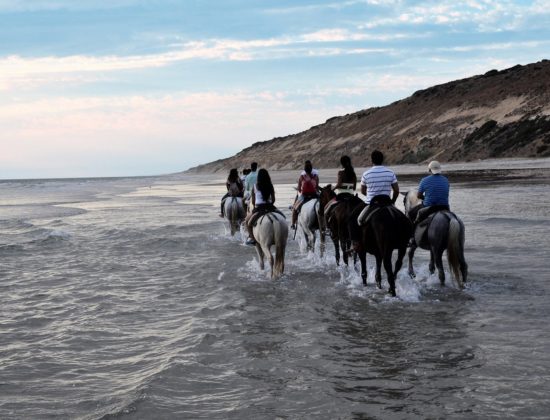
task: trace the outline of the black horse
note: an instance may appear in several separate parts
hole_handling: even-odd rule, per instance
[[[345,198],[335,203],[330,211],[330,214],[326,214],[327,204],[336,199],[336,195],[332,188],[331,183],[323,188],[320,188],[320,211],[324,219],[324,224],[329,231],[335,248],[335,256],[337,265],[339,265],[340,259],[340,249],[341,247],[344,264],[348,265],[348,258],[351,247],[351,241],[348,222],[351,212],[358,206],[363,203],[361,199],[354,195],[349,194],[349,198]]]
[[[396,297],[395,284],[396,276],[402,266],[408,243],[413,231],[412,223],[402,212],[392,205],[388,197],[389,203],[376,204],[372,202],[369,214],[362,226],[358,226],[357,221],[358,216],[364,206],[355,209],[351,216],[349,223],[350,229],[359,229],[359,241],[355,247],[361,263],[361,276],[365,287],[367,283],[366,253],[374,255],[376,260],[376,273],[375,278],[377,286],[381,289],[381,268],[383,264],[388,279],[389,287],[388,291],[392,296]],[[398,252],[394,270],[392,268],[392,255],[395,248]]]

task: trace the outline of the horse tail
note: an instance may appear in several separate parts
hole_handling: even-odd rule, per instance
[[[275,248],[275,262],[273,272],[274,277],[278,277],[283,274],[284,270],[284,262],[286,246],[288,235],[288,228],[285,221],[278,218],[277,217],[277,221],[273,223],[274,236]]]
[[[460,222],[455,218],[457,217],[452,217],[449,222],[447,250],[448,263],[451,271],[459,286],[462,287],[463,281],[465,279],[461,279],[460,262],[461,248],[462,244],[461,237],[461,227]]]

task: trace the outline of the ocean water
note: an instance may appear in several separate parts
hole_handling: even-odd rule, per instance
[[[335,267],[332,244],[328,243],[325,257],[305,252],[301,237],[288,241],[285,276],[275,282],[259,269],[254,248],[243,245],[240,234],[231,238],[223,221],[217,215],[224,187],[222,178],[182,175],[151,178],[0,181],[0,418],[156,419],[171,418],[207,419],[308,418],[548,418],[550,387],[550,271],[548,261],[550,238],[550,186],[547,182],[507,181],[453,184],[451,199],[453,209],[466,224],[466,257],[471,271],[466,289],[459,292],[450,279],[442,289],[436,275],[429,275],[427,251],[416,251],[417,279],[410,279],[404,269],[398,274],[396,299],[384,291],[374,288],[372,256],[368,260],[370,272],[366,289],[354,267]],[[286,213],[294,193],[291,183],[276,183],[278,204]],[[402,190],[414,186],[403,182]]]

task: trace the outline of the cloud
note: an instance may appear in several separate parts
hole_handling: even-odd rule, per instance
[[[146,173],[162,173],[180,170],[195,164],[220,158],[236,152],[256,141],[297,132],[337,114],[350,112],[349,107],[328,106],[323,100],[314,106],[308,101],[296,102],[288,93],[267,91],[257,92],[235,91],[226,94],[208,92],[196,93],[182,93],[160,96],[116,96],[104,97],[94,96],[74,98],[64,97],[15,102],[0,106],[0,124],[2,128],[0,143],[2,150],[9,151],[0,155],[0,168],[14,167],[35,172],[42,168],[42,176],[122,175],[113,163],[109,173],[98,173],[97,169],[105,158],[133,165],[137,168],[151,168]],[[145,172],[136,170],[130,174],[139,175]],[[68,165],[75,168],[61,173]],[[58,173],[47,172],[52,168],[57,168]]]
[[[66,56],[26,57],[15,55],[0,58],[0,91],[12,89],[31,89],[41,84],[63,81],[71,83],[86,83],[105,78],[105,73],[121,71],[164,67],[174,63],[191,60],[241,61],[285,59],[285,58],[348,55],[391,52],[390,48],[381,47],[359,48],[355,43],[363,41],[374,41],[383,43],[387,41],[412,37],[420,37],[425,35],[408,35],[399,33],[387,34],[374,34],[355,32],[339,28],[333,28],[292,36],[284,36],[273,38],[245,40],[225,39],[213,39],[201,41],[191,41],[172,46],[171,50],[154,54],[121,56],[117,55],[99,56],[77,55]]]
[[[13,12],[31,12],[42,11],[65,10],[75,10],[80,11],[91,10],[112,9],[137,5],[143,3],[138,0],[111,0],[107,1],[87,0],[6,0],[0,0],[0,13]]]
[[[392,6],[400,2],[400,0],[351,0],[347,1],[326,3],[320,3],[301,6],[296,6],[273,8],[264,9],[264,13],[271,14],[292,14],[325,10],[341,10],[355,6],[360,5],[383,6]]]
[[[394,6],[392,12],[378,15],[366,22],[358,25],[358,29],[373,29],[383,27],[433,25],[456,29],[460,29],[460,25],[467,27],[476,26],[479,32],[497,32],[505,30],[533,29],[533,27],[546,28],[548,24],[547,19],[550,15],[550,2],[546,0],[539,0],[527,5],[508,0],[468,0],[464,1],[445,0],[437,2],[426,1],[416,2],[411,6],[403,2],[397,2]],[[526,21],[530,22],[528,27]]]

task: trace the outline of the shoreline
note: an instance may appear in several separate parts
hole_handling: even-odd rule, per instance
[[[443,171],[442,174],[448,178],[451,183],[463,183],[491,181],[492,182],[506,181],[531,180],[535,182],[550,182],[550,168],[530,168],[512,169],[504,168],[500,169],[492,168],[490,169],[475,169],[453,170]],[[396,174],[398,181],[411,182],[419,182],[422,177],[429,175],[426,171],[401,171],[388,165]],[[299,171],[288,171],[270,171],[273,183],[292,183],[297,182]],[[323,185],[336,182],[338,168],[331,168],[329,169],[319,169],[320,173],[320,181]],[[369,168],[355,168],[358,177]]]
[[[536,182],[550,181],[550,158],[506,158],[502,159],[490,159],[467,162],[442,162],[442,174],[448,177],[450,181],[455,183],[468,182],[523,180],[532,180]],[[417,182],[423,177],[428,175],[426,162],[422,164],[384,165],[396,173],[398,181]],[[269,170],[274,183],[296,183],[302,169],[294,169],[292,170]],[[178,175],[192,178],[196,176],[201,177],[210,175],[217,180],[225,181],[226,173],[221,171],[216,172],[186,171],[176,174]],[[320,180],[323,185],[336,182],[338,168],[316,168],[320,173]],[[355,167],[356,174],[359,178],[369,167]],[[240,172],[243,168],[238,168]]]

